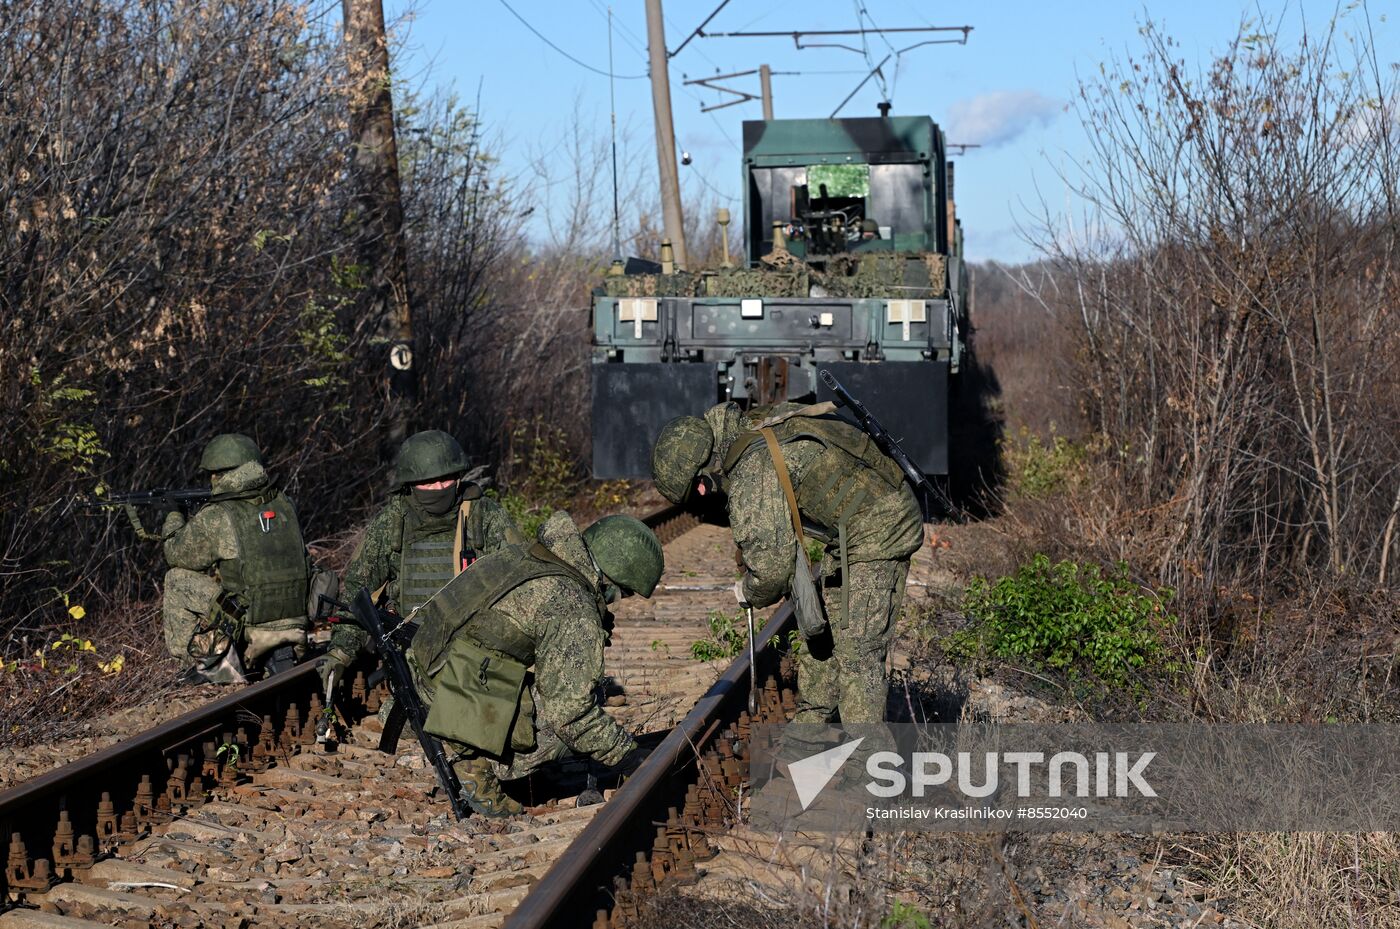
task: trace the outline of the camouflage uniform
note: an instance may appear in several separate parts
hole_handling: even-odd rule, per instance
[[[589,582],[588,588],[568,577],[549,576],[527,581],[494,603],[494,611],[505,617],[511,632],[533,644],[534,662],[520,718],[533,720],[535,748],[526,754],[512,753],[495,761],[495,773],[503,780],[523,778],[547,762],[572,753],[592,758],[605,765],[615,765],[635,747],[635,739],[599,706],[595,693],[604,673],[603,654],[607,638],[602,597],[603,580],[568,513],[555,512],[539,531],[540,544]],[[420,689],[427,703],[433,700],[433,681],[427,678]],[[457,752],[473,756],[480,753],[461,743],[450,743]],[[456,635],[470,635],[470,631],[460,630]]]
[[[842,576],[839,546],[835,539],[828,543],[821,564],[823,600],[832,633],[831,656],[816,657],[805,648],[797,658],[799,685],[797,723],[830,722],[838,713],[843,724],[884,721],[887,686],[886,657],[902,602],[910,559],[922,543],[922,513],[910,488],[902,484],[863,503],[847,521],[845,562],[849,576]],[[731,527],[747,570],[743,583],[745,599],[757,607],[772,604],[787,594],[794,570],[795,537],[788,504],[764,441],[757,441],[741,455],[724,477]],[[704,417],[712,430],[718,460],[724,461],[742,430],[755,426],[757,417],[795,411],[797,405],[787,404],[746,416],[732,403],[712,407]],[[781,443],[782,453],[800,500],[804,483],[819,476],[812,470],[828,451],[821,442],[805,437]],[[849,468],[863,467],[851,458]],[[824,481],[833,475],[820,473]]]
[[[371,521],[345,572],[342,589],[352,598],[362,588],[374,592],[384,588],[384,602],[393,608],[410,609],[421,601],[405,604],[400,589],[400,572],[403,565],[403,543],[406,525],[412,523],[418,537],[446,545],[445,558],[451,559],[450,547],[454,544],[461,506],[439,517],[426,513],[410,494],[401,492],[393,495],[386,506]],[[493,498],[482,496],[465,502],[466,516],[462,523],[462,547],[464,560],[494,552],[508,545],[522,544],[527,541],[503,507]],[[338,623],[333,633],[331,647],[348,657],[357,653],[368,642],[368,634],[351,623]]]
[[[233,566],[248,556],[240,548],[236,508],[217,500],[199,510],[188,522],[180,512],[169,513],[163,526],[164,554],[170,568],[164,579],[163,620],[166,647],[173,656],[189,666],[197,662],[191,655],[221,650],[216,633],[196,634],[207,626],[216,598],[224,590]],[[283,616],[258,617],[261,621],[243,624],[234,646],[241,650],[244,661],[250,663],[282,645],[304,646],[306,639],[306,584],[311,568],[293,510],[283,517],[289,525],[272,525],[270,531],[292,532],[295,537],[282,540],[280,561],[296,558],[294,563],[277,565],[275,572],[287,575],[285,586],[300,588],[281,597]],[[272,487],[262,464],[252,460],[232,469],[211,474],[211,491],[217,497],[277,506],[279,495]]]

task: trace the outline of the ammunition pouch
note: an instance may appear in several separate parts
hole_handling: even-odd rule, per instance
[[[503,757],[507,751],[525,752],[535,749],[534,707],[526,685],[527,670],[525,665],[500,651],[486,648],[466,634],[453,637],[432,679],[433,699],[424,728],[433,735],[470,746],[495,757]]]
[[[215,596],[207,613],[197,626],[187,646],[188,656],[201,666],[210,666],[222,660],[239,640],[247,615],[247,608],[235,594],[225,590]]]

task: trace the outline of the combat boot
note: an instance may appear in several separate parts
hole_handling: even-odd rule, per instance
[[[485,758],[473,758],[459,762],[454,766],[461,784],[461,799],[477,814],[492,818],[501,818],[521,814],[524,808],[518,802],[506,795],[489,759]]]

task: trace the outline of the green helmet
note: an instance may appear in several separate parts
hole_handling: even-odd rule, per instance
[[[468,463],[464,450],[452,436],[440,430],[426,430],[408,437],[401,446],[395,465],[395,482],[401,484],[415,484],[467,471]]]
[[[650,597],[658,583],[664,568],[664,558],[661,545],[652,530],[636,518],[624,515],[613,515],[601,518],[588,527],[582,534],[585,544],[598,567],[613,582],[644,597]]]
[[[713,450],[713,434],[707,422],[699,417],[688,416],[672,419],[663,428],[652,451],[652,471],[657,490],[672,503],[681,503],[686,497],[693,482],[709,459]]]
[[[241,434],[222,434],[213,438],[205,447],[198,465],[200,470],[208,472],[223,471],[238,467],[249,462],[261,462],[261,455],[257,446],[251,438]]]

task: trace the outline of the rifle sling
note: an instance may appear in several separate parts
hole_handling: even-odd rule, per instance
[[[792,521],[797,544],[803,547],[803,532],[800,513],[790,475],[776,435],[771,427],[764,427],[760,431],[767,445],[776,469],[779,482],[786,499]]]
[[[774,463],[779,481],[785,496],[793,524],[796,544],[801,555],[801,562],[810,569],[810,561],[807,556],[800,513],[790,475],[776,435],[771,427],[766,427],[760,429]],[[843,620],[849,620],[849,586],[850,580],[846,549],[846,526],[843,521],[838,527],[839,546],[840,552]]]

